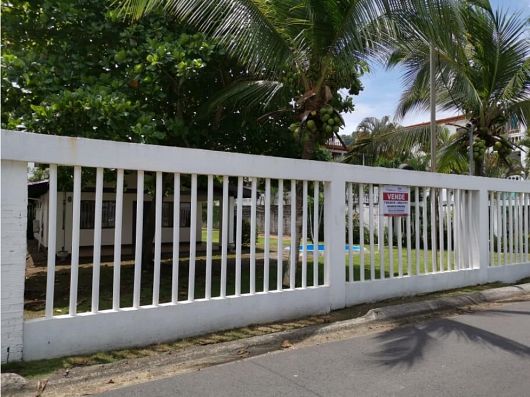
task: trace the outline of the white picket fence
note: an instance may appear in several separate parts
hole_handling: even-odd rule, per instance
[[[529,182],[429,173],[178,148],[2,131],[2,302],[2,362],[46,358],[157,343],[213,331],[316,314],[363,302],[497,281],[512,282],[530,275],[529,245],[530,187]],[[57,220],[58,168],[73,167],[71,229],[69,302],[67,314],[55,311],[56,263],[58,225],[56,221],[47,222],[47,283],[44,291],[45,309],[41,318],[24,320],[24,284],[26,261],[27,187],[28,163],[45,164],[49,170],[48,220]],[[95,205],[89,307],[78,301],[81,200],[83,171],[95,168]],[[115,201],[111,307],[101,308],[102,234],[101,220],[105,170],[114,176]],[[145,173],[154,174],[155,208],[154,263],[148,302],[142,296],[142,240],[145,194]],[[124,291],[122,249],[124,226],[129,214],[124,213],[125,179],[132,175],[136,185],[136,217],[132,291]],[[180,225],[180,203],[184,198],[190,202],[189,242],[182,240],[179,226],[172,229],[170,259],[162,258],[163,225],[162,212],[164,194],[173,196],[173,225]],[[408,217],[380,217],[378,205],[383,185],[410,186],[411,208]],[[243,245],[243,205],[245,185],[250,193],[250,247]],[[202,201],[206,206],[204,258],[197,250]],[[258,196],[264,199],[265,222],[263,235],[257,235],[256,210]],[[270,236],[270,202],[278,202],[278,236]],[[214,243],[214,205],[220,206],[219,240]],[[290,206],[290,230],[283,230],[283,206]],[[231,207],[230,181],[236,186],[235,207]],[[325,238],[319,238],[319,224],[310,220],[322,218]],[[206,196],[200,200],[200,181],[204,181]],[[220,245],[219,255],[214,258],[213,243]],[[162,290],[162,285],[171,285],[169,294]],[[169,173],[171,187],[163,186]],[[299,250],[315,240],[313,248]],[[298,194],[302,210],[296,212]],[[288,267],[287,282],[281,278]],[[217,200],[213,195],[216,189],[221,192]]]

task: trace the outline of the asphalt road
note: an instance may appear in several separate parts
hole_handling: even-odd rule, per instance
[[[101,395],[106,397],[161,396],[353,396],[504,396],[530,396],[530,301],[511,303],[486,311],[434,320],[385,332],[302,348],[287,350],[208,368],[196,372],[178,375],[171,378],[123,388]]]

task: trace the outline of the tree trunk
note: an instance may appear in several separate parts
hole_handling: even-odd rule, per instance
[[[317,137],[312,133],[310,137],[306,142],[305,141],[302,155],[302,159],[309,160],[313,158],[316,145],[316,141]],[[302,218],[297,216],[296,217],[296,242],[295,247],[296,251],[295,258],[295,269],[297,269],[300,261],[299,259],[298,248],[300,246],[302,230]],[[298,212],[303,206],[303,181],[296,181],[296,206],[295,213],[298,214]],[[284,266],[283,272],[282,285],[288,289],[290,286],[290,267],[291,256],[289,256],[288,266]]]
[[[153,242],[155,231],[155,195],[150,203],[147,207],[145,212],[144,210],[143,230],[142,237],[142,268],[147,271],[153,270]]]
[[[151,198],[151,202],[144,202],[142,245],[142,266],[144,270],[153,270],[154,250],[154,240],[156,221],[155,217],[156,211],[156,189]],[[172,180],[172,174],[164,173],[162,181],[162,198],[164,195],[166,185],[168,187]]]
[[[474,162],[474,175],[477,176],[483,176],[484,170],[484,159],[475,159]]]

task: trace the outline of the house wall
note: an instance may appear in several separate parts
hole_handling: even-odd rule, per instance
[[[56,247],[57,251],[65,250],[70,253],[72,241],[72,220],[73,206],[72,199],[73,193],[69,192],[57,192],[57,199],[58,204],[57,213],[57,243]],[[122,242],[123,245],[129,245],[134,243],[134,238],[133,234],[134,228],[134,215],[135,209],[136,193],[123,193]],[[33,234],[42,246],[48,247],[48,204],[49,192],[40,197],[40,205],[37,209],[35,218],[41,220],[39,230],[40,231]],[[94,233],[94,229],[81,229],[79,238],[81,247],[91,246],[93,243]],[[114,239],[114,228],[104,228],[101,233],[102,245],[113,245]],[[197,223],[196,242],[202,241],[202,202],[199,202],[197,208]],[[168,243],[172,242],[172,234],[173,228],[162,228],[162,243]],[[190,228],[180,228],[180,242],[190,242]],[[95,200],[95,193],[88,192],[81,193],[81,200]],[[115,193],[103,193],[103,201],[111,201],[115,200]],[[190,203],[190,197],[188,196],[181,196],[181,203]],[[164,202],[173,202],[173,196],[171,195],[164,198]],[[144,202],[151,202],[151,197],[144,195]],[[63,226],[63,213],[65,216],[65,221]]]

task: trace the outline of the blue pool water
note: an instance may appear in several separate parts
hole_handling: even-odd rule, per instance
[[[306,245],[308,253],[309,252],[313,252],[314,250],[314,245],[312,244],[308,244]],[[360,252],[360,246],[358,245],[352,245],[352,251],[356,252]],[[318,244],[318,251],[322,253],[325,249],[325,245],[323,244]],[[345,244],[345,252],[349,252],[349,244]],[[299,248],[299,252],[303,252],[304,250],[304,246],[300,245]],[[290,250],[290,247],[286,247],[287,250]]]

